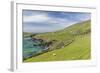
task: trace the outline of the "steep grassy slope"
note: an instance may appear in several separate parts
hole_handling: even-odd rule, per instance
[[[91,28],[90,23],[91,25],[90,21],[86,21],[81,23],[75,24],[64,29],[59,31],[46,33],[35,35],[37,36],[33,36],[33,38],[43,39],[44,41],[48,42],[52,42],[53,44],[49,46],[49,51],[43,54],[39,55],[35,57],[30,58],[24,61],[25,62],[30,62],[45,61],[52,61],[67,60],[75,60],[90,59],[90,35]],[[53,55],[54,54],[56,55]]]
[[[39,61],[37,62],[42,61],[54,61],[69,60],[80,60],[85,59],[83,60],[88,59],[90,59],[90,34],[88,34],[83,36],[79,36],[75,39],[77,40],[75,41],[71,44],[67,46],[64,47],[64,48],[51,51],[40,55],[35,57],[33,57],[25,61],[26,62],[35,62]],[[55,56],[53,55],[55,52],[56,55]]]

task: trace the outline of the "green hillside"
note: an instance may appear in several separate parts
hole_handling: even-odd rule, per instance
[[[75,24],[64,29],[59,31],[53,32],[44,33],[38,34],[32,37],[33,38],[41,39],[45,41],[46,42],[45,45],[49,43],[50,42],[53,44],[50,44],[48,51],[44,53],[34,57],[32,57],[26,60],[23,61],[25,62],[32,62],[47,61],[54,61],[69,60],[81,60],[90,59],[91,53],[90,54],[91,50],[90,48],[91,44],[90,46],[91,42],[90,44],[91,40],[90,41],[91,37],[91,33],[90,35],[91,29],[91,24],[90,22],[92,21],[88,20],[90,21],[87,21]]]

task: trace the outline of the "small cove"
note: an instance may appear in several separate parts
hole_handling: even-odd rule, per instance
[[[42,45],[40,45],[41,43],[41,41],[37,39],[34,40],[30,37],[24,37],[23,40],[23,58],[28,58],[40,53],[44,52],[46,47]]]

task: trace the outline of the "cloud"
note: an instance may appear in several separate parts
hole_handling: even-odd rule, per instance
[[[49,16],[45,13],[46,14],[39,14],[41,13],[37,14],[39,13],[35,14],[34,16],[34,14],[30,16],[25,16],[24,14],[23,18],[23,22],[29,24],[31,23],[31,26],[33,22],[33,25],[37,24],[38,22],[38,25],[43,25],[41,24],[45,25],[46,24],[47,25],[51,25],[51,26],[55,24],[59,25],[60,23],[60,26],[66,26],[68,24],[74,23],[72,21],[67,18],[56,18]],[[35,23],[36,24],[34,24],[34,23]],[[47,24],[47,23],[48,23],[49,24]]]
[[[35,14],[37,15],[25,16],[24,14],[23,19],[24,24],[25,23],[32,22],[44,22],[49,20],[49,17],[45,14]]]
[[[42,11],[31,11],[33,10],[29,11],[27,11],[27,10],[23,12],[23,26],[24,24],[23,28],[24,26],[24,31],[27,32],[49,32],[59,30],[67,27],[73,24],[77,23],[81,21],[89,20],[91,17],[89,16],[92,16],[88,13],[80,13],[76,12],[78,13],[74,12],[56,12]]]
[[[91,14],[89,13],[84,13],[86,14],[77,15],[76,17],[78,20],[79,21],[85,21],[91,19]]]

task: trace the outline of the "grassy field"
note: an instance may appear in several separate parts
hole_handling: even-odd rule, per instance
[[[33,57],[30,58],[26,60],[23,61],[26,62],[34,62],[49,61],[57,61],[72,60],[83,60],[90,59],[91,57],[91,33],[90,34],[91,30],[91,28],[90,24],[91,26],[90,20],[88,21],[83,22],[76,24],[75,24],[64,29],[59,31],[46,33],[39,34],[35,36],[33,36],[33,38],[37,38],[45,40],[46,42],[50,42],[50,41],[54,43],[50,46],[49,47],[49,51],[40,55]]]

